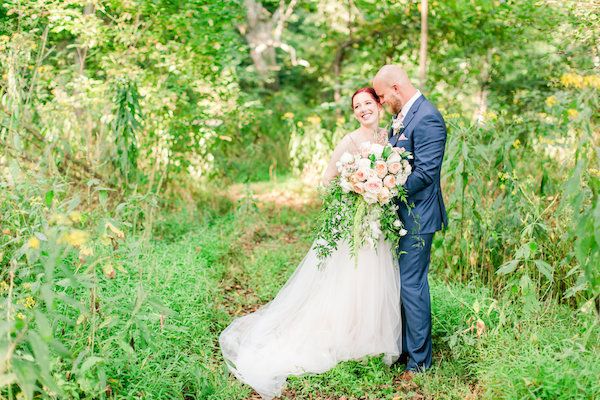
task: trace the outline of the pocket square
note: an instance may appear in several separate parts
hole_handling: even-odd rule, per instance
[[[399,137],[398,141],[399,140],[408,140],[408,139],[404,134],[403,132]]]

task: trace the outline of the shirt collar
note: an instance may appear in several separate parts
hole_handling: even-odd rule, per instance
[[[421,96],[421,93],[418,89],[415,94],[408,100],[406,104],[402,107],[401,111],[402,117],[406,117],[412,106],[417,99]]]

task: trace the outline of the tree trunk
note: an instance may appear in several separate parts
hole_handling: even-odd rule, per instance
[[[479,82],[479,90],[477,94],[477,101],[478,105],[475,111],[474,119],[477,123],[481,124],[485,122],[485,114],[487,113],[488,103],[489,84],[490,78],[491,67],[493,56],[495,49],[491,48],[488,51],[484,59],[483,60],[483,64],[481,70]]]
[[[87,53],[88,48],[84,46],[76,47],[76,54],[77,66],[79,74],[83,74],[85,66],[85,61]],[[95,6],[93,2],[89,2],[84,6],[83,13],[84,16],[91,15],[95,13]]]
[[[424,90],[426,85],[427,57],[428,26],[427,24],[428,20],[428,0],[421,0],[420,8],[421,14],[421,25],[420,46],[419,69],[419,78],[421,89]]]
[[[247,12],[247,27],[243,33],[250,47],[250,55],[259,76],[265,85],[273,89],[278,89],[279,85],[277,74],[279,68],[277,64],[275,50],[275,39],[274,35],[275,25],[272,15],[264,8],[260,2],[253,0],[244,0],[244,4]]]

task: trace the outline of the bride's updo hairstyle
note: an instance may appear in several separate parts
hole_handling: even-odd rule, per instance
[[[375,101],[378,105],[382,105],[379,98],[375,91],[372,87],[364,87],[359,89],[352,95],[351,102],[351,108],[354,109],[354,105],[353,103],[354,97],[360,93],[368,93]]]

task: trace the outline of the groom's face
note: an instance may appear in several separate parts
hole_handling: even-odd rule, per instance
[[[373,86],[376,92],[380,99],[381,103],[386,109],[389,112],[394,115],[399,113],[402,107],[401,99],[397,91],[395,86],[391,85],[381,82],[376,83],[374,82]]]

